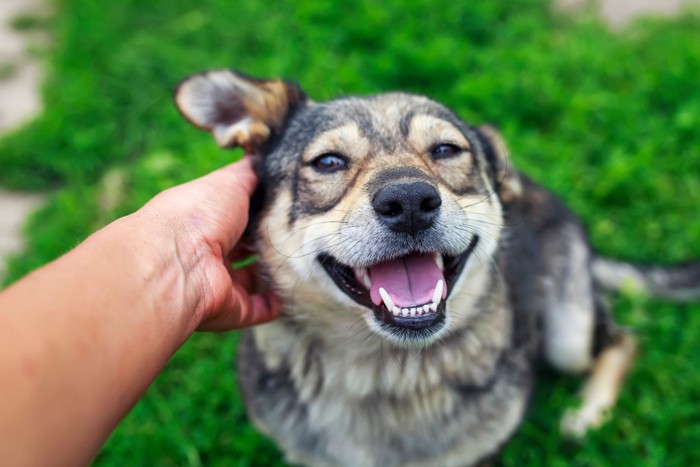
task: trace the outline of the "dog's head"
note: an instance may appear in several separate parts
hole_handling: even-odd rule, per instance
[[[261,261],[286,305],[286,313],[311,331],[358,333],[357,322],[360,316],[368,329],[398,346],[424,346],[468,324],[470,317],[464,305],[478,300],[486,292],[478,288],[490,271],[503,229],[503,205],[520,196],[519,176],[508,166],[504,146],[492,128],[468,126],[442,105],[424,97],[395,92],[366,98],[344,98],[324,103],[312,103],[297,85],[284,81],[263,81],[228,71],[214,71],[190,77],[180,84],[175,100],[182,114],[197,127],[210,131],[222,147],[241,146],[258,157],[265,202],[255,226]]]

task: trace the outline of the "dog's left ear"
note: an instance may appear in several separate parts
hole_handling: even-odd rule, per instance
[[[195,126],[212,133],[217,143],[222,147],[242,147],[249,153],[253,153],[273,135],[281,131],[288,115],[297,106],[307,101],[306,95],[296,84],[281,80],[261,80],[228,70],[215,70],[191,76],[181,82],[175,91],[175,102],[182,115]]]
[[[477,128],[477,133],[484,151],[486,159],[490,167],[493,177],[494,188],[502,201],[508,203],[516,201],[521,197],[523,189],[519,174],[510,162],[508,152],[504,141],[496,129],[489,125],[484,125]]]

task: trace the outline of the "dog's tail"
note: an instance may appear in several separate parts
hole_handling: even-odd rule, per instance
[[[627,290],[638,292],[654,297],[676,301],[700,301],[700,261],[670,266],[662,266],[640,265],[599,257],[595,257],[592,262],[592,272],[597,283],[605,289],[616,291]]]

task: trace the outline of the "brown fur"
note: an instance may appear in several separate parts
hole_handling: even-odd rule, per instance
[[[258,154],[263,206],[252,220],[262,267],[285,304],[282,319],[246,333],[240,346],[238,375],[249,414],[260,429],[279,443],[290,461],[311,465],[390,466],[474,465],[491,461],[522,420],[533,383],[535,359],[543,357],[556,368],[573,373],[592,371],[582,409],[568,413],[562,428],[577,435],[599,424],[616,399],[621,382],[634,357],[634,339],[618,330],[597,296],[600,292],[590,267],[593,258],[582,226],[560,201],[511,167],[504,143],[494,128],[468,126],[443,106],[424,97],[395,93],[366,98],[348,98],[319,104],[308,101],[299,88],[285,81],[261,81],[223,70],[193,77],[181,84],[176,99],[182,114],[196,125],[213,132],[221,146],[239,145]],[[433,255],[443,271],[449,294],[433,315],[410,309],[427,320],[418,322],[407,308],[391,311],[385,300],[373,305],[359,277],[364,269],[414,255]],[[378,198],[397,186],[407,198],[427,193],[408,224],[398,226]],[[418,215],[431,220],[416,231]]]

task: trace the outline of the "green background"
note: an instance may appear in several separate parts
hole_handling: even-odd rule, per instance
[[[231,67],[259,77],[285,77],[298,81],[314,100],[400,89],[425,94],[444,102],[470,123],[494,123],[507,139],[515,166],[558,193],[584,219],[596,249],[606,255],[643,262],[666,263],[700,257],[700,15],[689,11],[674,20],[641,21],[622,31],[611,33],[597,17],[585,11],[575,17],[554,12],[546,0],[529,0],[456,2],[452,0],[311,2],[231,0],[165,0],[96,2],[92,0],[55,0],[50,19],[23,18],[15,22],[18,28],[48,28],[56,45],[43,52],[50,67],[43,91],[47,111],[26,127],[0,141],[0,184],[16,188],[51,190],[50,201],[31,220],[27,228],[28,250],[10,263],[10,281],[57,256],[112,219],[135,210],[158,191],[205,173],[239,156],[238,152],[220,151],[208,135],[194,130],[179,117],[171,101],[172,91],[182,77],[205,69]],[[700,465],[700,305],[674,305],[627,295],[614,300],[617,319],[637,332],[643,350],[610,422],[581,443],[564,440],[557,430],[564,409],[575,404],[580,379],[546,373],[535,397],[531,415],[502,458],[502,465]],[[231,371],[237,334],[196,335],[183,347],[98,456],[95,465],[266,465],[282,461],[277,450],[247,423]]]

